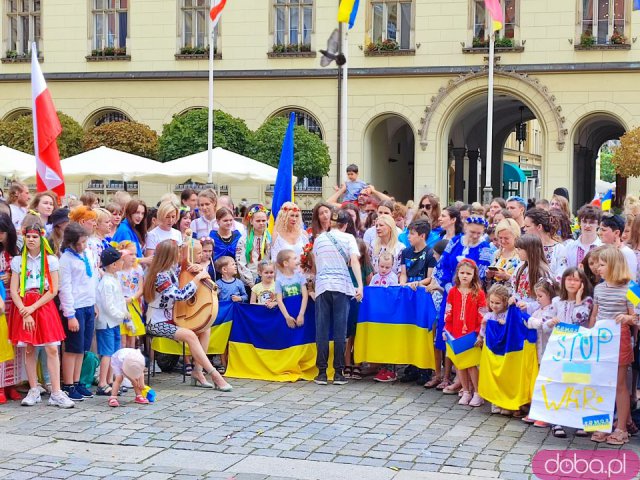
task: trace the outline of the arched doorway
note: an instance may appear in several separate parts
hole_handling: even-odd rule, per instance
[[[494,95],[494,111],[491,179],[493,195],[506,197],[516,195],[526,198],[538,198],[541,183],[543,132],[532,107],[519,98],[507,92],[496,91]],[[482,200],[486,176],[487,94],[486,91],[471,95],[462,101],[451,119],[448,135],[448,147],[445,160],[448,170],[448,200],[469,203]]]
[[[587,115],[578,123],[573,136],[573,205],[575,210],[595,197],[596,169],[596,161],[602,145],[611,140],[618,140],[625,132],[625,128],[620,120],[612,114],[604,112]],[[626,180],[616,177],[616,199],[622,199],[626,193]]]
[[[364,172],[361,172],[361,176],[365,181],[374,185],[377,190],[386,192],[399,201],[405,202],[414,197],[414,174],[415,140],[413,128],[403,117],[393,114],[386,114],[373,119],[365,130],[364,147]]]

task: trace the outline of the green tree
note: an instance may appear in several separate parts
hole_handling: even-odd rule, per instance
[[[328,174],[331,161],[328,148],[319,136],[310,132],[303,126],[296,126],[294,130],[294,173],[298,178],[309,177],[320,177]],[[254,134],[247,148],[247,156],[277,168],[279,161],[283,139],[287,128],[288,120],[283,117],[273,117],[266,121]]]
[[[208,118],[208,109],[197,109],[175,117],[170,123],[164,125],[162,134],[159,140],[159,159],[163,162],[207,150]],[[243,154],[251,133],[244,120],[232,116],[219,110],[214,110],[214,147],[220,147],[236,153]]]
[[[607,149],[603,148],[600,153],[600,179],[607,182],[615,182],[616,180],[615,168],[612,160],[613,154]]]
[[[12,121],[0,122],[0,143],[17,150],[30,154],[34,154],[33,125],[32,115],[30,114],[18,118]],[[57,141],[60,158],[66,158],[83,152],[83,140],[84,132],[80,124],[69,116],[61,112],[57,112],[62,128],[62,132]]]
[[[84,140],[84,149],[89,150],[103,146],[152,159],[156,159],[158,152],[158,134],[148,126],[137,122],[123,122],[111,122],[91,129],[85,133]]]

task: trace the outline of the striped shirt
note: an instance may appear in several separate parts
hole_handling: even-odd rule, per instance
[[[616,315],[628,313],[629,308],[633,308],[633,305],[627,300],[626,295],[628,288],[628,284],[626,283],[620,286],[614,286],[610,285],[606,282],[602,282],[595,287],[594,292],[594,304],[598,306],[596,321],[605,320],[615,320]]]

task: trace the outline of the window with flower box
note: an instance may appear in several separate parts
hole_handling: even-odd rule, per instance
[[[42,57],[41,44],[41,17],[40,13],[41,5],[41,0],[6,0],[6,37],[7,43],[4,58],[11,61],[17,61],[23,59],[28,62],[32,42],[36,43],[38,54]]]

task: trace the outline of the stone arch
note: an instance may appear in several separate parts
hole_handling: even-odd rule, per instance
[[[82,123],[85,128],[93,117],[102,110],[116,110],[120,111],[129,117],[133,121],[142,117],[133,105],[118,98],[102,98],[88,104],[79,113],[78,118],[85,119]]]
[[[539,120],[546,134],[555,136],[558,150],[564,149],[567,132],[565,125],[565,118],[561,115],[562,109],[555,104],[555,96],[549,94],[547,87],[543,85],[535,78],[528,75],[504,70],[496,70],[494,74],[494,91],[508,94],[521,100],[529,106]],[[476,72],[470,72],[452,79],[433,96],[420,121],[420,142],[424,151],[427,147],[428,143],[441,136],[441,129],[447,122],[442,120],[455,115],[460,107],[469,96],[487,92],[487,70],[484,69]]]
[[[31,113],[31,108],[27,108],[23,107],[24,108],[15,108],[7,112],[2,118],[3,121],[11,121],[21,117],[25,115],[30,115]]]
[[[321,140],[325,138],[325,130],[323,125],[318,118],[314,113],[306,109],[295,106],[291,106],[279,110],[272,113],[268,118],[272,118],[276,116],[282,116],[284,113],[292,111],[298,111],[303,113],[312,119],[316,124],[318,128]]]
[[[296,98],[294,103],[289,103],[285,97],[279,97],[265,106],[259,113],[255,119],[260,123],[254,128],[258,128],[265,121],[283,110],[301,110],[307,112],[315,118],[321,126],[323,137],[326,139],[330,130],[327,130],[327,126],[331,124],[329,118],[325,113],[323,108],[312,100],[307,98]]]
[[[178,102],[169,108],[162,121],[163,125],[170,123],[173,118],[177,115],[181,115],[190,110],[199,109],[204,109],[208,108],[208,101],[207,97],[192,97]],[[214,99],[214,110],[217,109],[226,111],[223,105],[218,102]]]

